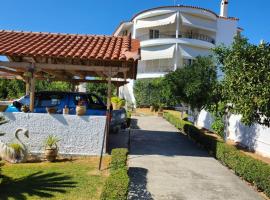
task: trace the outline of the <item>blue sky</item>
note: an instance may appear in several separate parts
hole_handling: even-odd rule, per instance
[[[175,0],[87,0],[45,0],[41,1],[37,0],[5,0],[0,3],[1,7],[0,18],[0,29],[13,30],[38,31],[43,32],[53,32],[93,34],[111,34],[121,21],[129,20],[135,14],[145,9],[166,5],[173,5]],[[249,0],[230,0],[229,9],[229,15],[240,18],[239,26],[245,29],[244,34],[254,43],[258,43],[262,39],[270,41],[270,0],[259,0],[255,1]],[[220,0],[176,0],[177,4],[192,5],[207,8],[219,13]]]

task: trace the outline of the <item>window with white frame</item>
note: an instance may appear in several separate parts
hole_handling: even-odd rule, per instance
[[[159,38],[159,30],[155,30],[151,29],[149,31],[149,37],[150,39]]]

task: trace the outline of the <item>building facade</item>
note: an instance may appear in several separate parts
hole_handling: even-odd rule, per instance
[[[191,63],[198,56],[206,56],[211,54],[211,49],[217,45],[221,44],[230,45],[232,42],[235,35],[241,30],[238,26],[238,18],[228,17],[228,0],[222,0],[221,5],[220,16],[210,10],[192,6],[169,6],[150,9],[137,14],[128,22],[121,23],[114,33],[115,36],[127,35],[131,34],[132,38],[140,40],[141,50],[141,59],[139,62],[137,79],[161,77],[168,73]],[[123,97],[129,101],[135,103],[133,88],[134,82],[130,80],[130,83],[120,89],[120,92]]]

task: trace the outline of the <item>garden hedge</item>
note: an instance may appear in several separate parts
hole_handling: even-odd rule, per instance
[[[220,161],[225,165],[234,171],[237,175],[242,177],[245,180],[251,183],[256,186],[258,190],[263,191],[270,198],[270,165],[247,155],[240,151],[235,147],[218,140],[216,138],[205,134],[191,123],[180,119],[176,117],[169,113],[164,113],[164,118],[167,120],[179,129],[185,132],[188,136],[190,138],[198,143],[208,150],[212,154]]]
[[[112,158],[110,166],[110,175],[107,179],[104,186],[101,196],[101,200],[125,200],[127,199],[129,183],[129,178],[128,174],[127,161],[128,150],[124,148],[121,148],[117,149],[113,149],[112,152]]]

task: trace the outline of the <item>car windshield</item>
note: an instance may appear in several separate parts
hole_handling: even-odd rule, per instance
[[[41,107],[51,107],[56,106],[60,104],[62,99],[63,99],[63,95],[59,94],[44,94],[42,95],[38,95],[37,97],[36,106]]]

